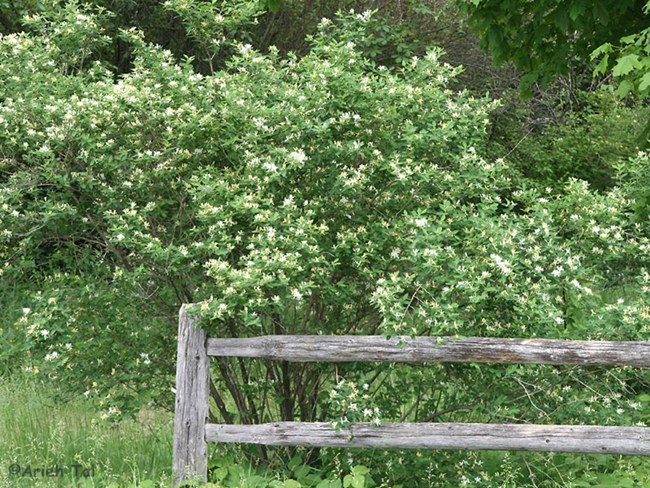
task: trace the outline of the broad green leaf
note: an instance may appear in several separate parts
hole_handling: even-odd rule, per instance
[[[310,466],[304,465],[300,465],[294,469],[294,472],[297,479],[302,480],[307,476],[308,476],[311,470]]]
[[[363,476],[359,477],[355,477],[352,482],[352,488],[364,488],[365,484],[365,477]]]
[[[570,17],[572,21],[574,21],[583,14],[585,10],[583,4],[579,2],[574,2],[571,6],[569,10],[569,17]]]
[[[300,488],[302,487],[301,483],[295,480],[289,479],[284,481],[284,488]]]
[[[612,46],[610,43],[607,43],[603,44],[597,48],[591,53],[590,58],[592,61],[601,55],[606,53],[610,53],[612,50]]]
[[[623,44],[633,44],[636,40],[638,37],[638,35],[637,34],[633,34],[624,37],[620,39],[620,42]]]
[[[598,63],[594,69],[594,76],[600,74],[604,75],[606,73],[609,63],[609,55],[607,52],[602,58],[599,63]]]
[[[293,456],[287,465],[289,469],[293,470],[293,469],[302,464],[302,459],[300,455]]]
[[[624,79],[619,85],[615,92],[616,95],[621,98],[625,96],[634,90],[634,84],[631,80],[627,79]]]
[[[212,475],[215,479],[219,481],[223,481],[228,475],[228,469],[225,467],[220,467],[212,471]]]
[[[644,74],[640,81],[638,89],[642,92],[646,90],[650,85],[650,71]]]
[[[636,69],[640,68],[642,65],[637,54],[629,54],[619,58],[616,65],[612,70],[612,74],[617,77],[623,76],[627,74]]]

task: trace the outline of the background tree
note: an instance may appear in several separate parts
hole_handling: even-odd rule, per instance
[[[567,74],[573,71],[584,72],[588,69],[591,52],[605,43],[616,43],[624,36],[636,33],[648,25],[648,20],[643,14],[643,8],[646,2],[642,0],[625,0],[614,2],[603,0],[588,2],[577,0],[547,0],[535,2],[517,1],[501,2],[497,0],[458,0],[462,10],[468,14],[471,25],[480,37],[482,46],[486,48],[498,64],[510,60],[524,75],[521,88],[528,93],[535,82],[540,82],[545,85],[558,76]]]

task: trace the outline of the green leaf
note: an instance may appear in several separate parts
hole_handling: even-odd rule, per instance
[[[365,477],[361,476],[363,477],[357,477],[353,478],[352,484],[352,488],[364,488],[365,484]]]
[[[607,52],[602,58],[599,63],[598,63],[594,69],[594,76],[600,74],[604,75],[606,73],[609,63],[609,55]]]
[[[644,74],[640,81],[638,89],[642,92],[646,90],[650,85],[650,71]]]
[[[634,84],[631,80],[627,79],[624,79],[619,85],[615,92],[616,95],[621,98],[625,96],[634,90]]]
[[[220,467],[212,471],[212,476],[218,481],[223,481],[228,475],[228,468],[224,467]]]
[[[365,475],[369,473],[369,468],[363,465],[359,465],[352,467],[352,469],[351,470],[353,474],[358,475]]]
[[[637,54],[629,54],[619,58],[616,65],[612,71],[613,75],[617,77],[626,75],[632,71],[641,67],[642,65]]]
[[[300,455],[293,456],[287,465],[289,469],[293,470],[298,466],[302,464],[302,459]]]
[[[569,17],[570,17],[572,21],[576,21],[576,19],[584,13],[584,6],[585,5],[580,2],[574,2],[571,6],[569,10]]]
[[[637,38],[637,34],[633,34],[624,37],[620,39],[620,42],[623,44],[632,44],[635,42]]]
[[[610,53],[612,50],[612,45],[609,43],[604,43],[593,51],[590,56],[590,58],[592,61],[601,55]]]
[[[302,487],[301,483],[295,480],[289,479],[284,481],[284,488],[300,488]]]
[[[298,480],[302,480],[307,476],[308,476],[311,470],[309,466],[305,465],[301,465],[301,466],[296,467],[294,471],[295,475]]]

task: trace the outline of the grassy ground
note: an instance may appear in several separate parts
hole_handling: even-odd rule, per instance
[[[12,380],[0,379],[0,487],[58,487],[169,486],[172,446],[172,417],[166,414],[153,413],[138,421],[129,421],[116,425],[99,420],[98,412],[90,402],[81,399],[61,405],[55,403],[47,385],[21,378]]]
[[[60,488],[151,488],[171,486],[173,419],[169,413],[153,412],[142,413],[137,420],[124,421],[118,424],[108,422],[101,419],[96,405],[83,398],[62,404],[55,401],[52,387],[33,378],[0,376],[0,488]],[[210,450],[211,483],[206,487],[277,488],[294,488],[302,486],[315,486],[331,488],[342,488],[342,482],[337,480],[318,485],[323,481],[315,470],[296,462],[292,466],[275,472],[265,468],[254,468],[243,459],[235,459],[224,445],[220,450],[214,446]],[[358,468],[348,476],[363,479],[366,474]],[[299,472],[303,483],[294,480]]]

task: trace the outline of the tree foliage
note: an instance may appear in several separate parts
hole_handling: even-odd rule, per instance
[[[619,40],[615,39],[600,46],[591,53],[591,60],[599,60],[594,72],[594,74],[603,74],[611,72],[618,84],[617,92],[618,96],[624,96],[631,92],[644,98],[650,96],[650,26],[638,32],[630,32]],[[650,24],[650,1],[644,5],[643,10],[645,25]]]
[[[624,0],[613,2],[606,0],[587,1],[581,0],[549,0],[530,2],[518,0],[501,1],[497,0],[459,0],[460,7],[469,15],[471,24],[479,34],[482,44],[491,54],[496,62],[512,61],[525,75],[522,80],[522,88],[527,91],[533,83],[538,81],[545,84],[560,74],[565,74],[574,69],[583,70],[587,67],[591,53],[602,45],[616,42],[620,39],[640,31],[647,26],[647,18],[641,13],[646,0]]]

